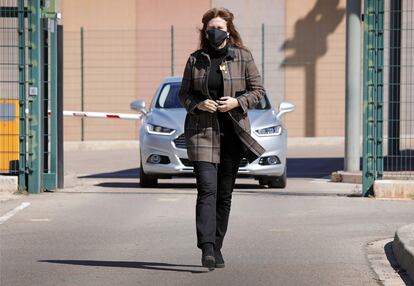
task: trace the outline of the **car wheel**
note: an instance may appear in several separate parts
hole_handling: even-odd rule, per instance
[[[140,173],[139,171],[140,179],[140,186],[144,188],[148,188],[157,186],[157,177],[153,175],[148,175],[144,173],[142,165],[142,161],[140,164]]]
[[[286,188],[287,183],[287,179],[286,168],[284,172],[280,177],[269,179],[267,184],[269,188],[279,188],[281,189]]]

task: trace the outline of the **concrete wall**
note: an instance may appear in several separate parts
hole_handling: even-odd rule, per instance
[[[262,1],[242,0],[192,0],[173,1],[161,0],[120,1],[100,0],[73,1],[62,0],[62,11],[65,34],[65,110],[80,109],[80,26],[85,28],[85,109],[93,111],[129,112],[129,102],[140,97],[149,102],[159,82],[172,73],[171,50],[171,25],[174,25],[174,75],[181,75],[188,55],[198,47],[198,31],[203,13],[212,6],[225,6],[235,14],[235,22],[246,45],[252,50],[258,68],[262,72],[262,45],[261,24],[265,23],[265,59],[264,76],[265,86],[274,104],[284,100],[293,102],[297,106],[296,112],[285,117],[290,136],[344,136],[345,24],[345,0],[270,0]],[[136,139],[138,122],[112,121],[97,119],[86,119],[85,124],[86,140],[101,139]],[[65,118],[65,140],[80,140],[80,119]]]
[[[283,46],[285,53],[285,99],[294,103],[297,107],[294,115],[288,116],[286,121],[291,136],[304,136],[308,137],[321,136],[344,136],[344,116],[345,97],[344,93],[345,77],[345,10],[346,0],[291,0],[286,2],[286,40]]]
[[[245,0],[242,5],[239,0],[212,0],[212,6],[228,8],[235,16],[235,24],[240,33],[245,45],[252,51],[255,61],[262,75],[267,93],[269,97],[276,106],[284,99],[284,73],[282,65],[284,57],[284,53],[281,47],[285,38],[285,0],[265,0],[261,1]],[[262,68],[262,24],[264,24],[265,33],[264,34],[264,72]]]
[[[136,98],[142,98],[146,99],[148,103],[156,90],[159,84],[164,77],[172,75],[171,65],[173,64],[171,59],[172,43],[171,26],[174,26],[174,75],[182,75],[185,64],[190,54],[197,49],[199,44],[197,27],[201,29],[201,19],[204,12],[209,9],[210,1],[204,0],[183,0],[179,1],[157,0],[142,0],[137,2],[137,81],[138,84]]]
[[[132,0],[111,1],[89,0],[80,2],[64,0],[61,4],[62,20],[64,27],[64,110],[81,110],[81,51],[80,28],[84,27],[84,92],[85,110],[90,111],[117,112],[129,112],[128,105],[134,99],[137,92],[136,85],[137,72],[135,68],[135,63],[137,54],[135,33],[136,25],[136,1]],[[84,119],[85,125],[85,140],[105,139],[131,139],[136,138],[134,130],[138,123],[130,121],[95,119]],[[81,119],[65,117],[65,140],[81,140]]]
[[[193,1],[143,0],[139,1],[131,0],[114,1],[106,0],[86,0],[82,2],[63,0],[61,6],[65,37],[64,42],[65,55],[64,59],[65,71],[65,83],[64,87],[65,101],[64,110],[81,110],[81,85],[80,28],[84,27],[84,90],[85,110],[90,111],[117,112],[130,113],[129,103],[136,99],[144,99],[149,103],[160,81],[171,73],[171,25],[176,26],[175,61],[176,74],[181,74],[188,55],[196,49],[198,41],[196,27],[201,21],[201,16],[209,7],[210,1]],[[137,139],[138,122],[87,118],[85,121],[85,140],[112,139]],[[81,120],[77,118],[65,118],[65,140],[80,140]]]

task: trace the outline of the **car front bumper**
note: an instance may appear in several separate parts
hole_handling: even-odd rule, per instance
[[[188,158],[186,149],[176,147],[174,141],[172,140],[178,136],[163,136],[148,134],[142,134],[141,150],[140,155],[142,159],[142,166],[145,173],[151,175],[170,176],[178,175],[193,174],[193,168],[191,163]],[[279,142],[275,141],[275,137],[262,139],[260,143],[267,150],[261,157],[276,156],[280,159],[280,164],[272,165],[263,165],[259,164],[259,158],[249,164],[246,159],[243,159],[238,170],[238,175],[250,177],[275,177],[280,176],[284,173],[286,165],[286,144],[283,144],[284,137],[278,137]],[[158,163],[151,163],[146,160],[153,154],[155,154],[168,157],[170,162],[166,164]]]

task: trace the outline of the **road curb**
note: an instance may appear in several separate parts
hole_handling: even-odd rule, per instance
[[[327,146],[340,146],[344,145],[345,139],[344,137],[288,137],[287,144],[289,149],[290,148],[299,147],[322,146],[320,145]]]
[[[409,276],[412,281],[414,281],[414,224],[412,224],[401,227],[396,231],[393,243],[393,251],[396,258],[401,268],[405,270]]]
[[[414,180],[395,180],[395,174],[388,172],[384,172],[384,179],[380,180],[376,180],[373,187],[374,197],[380,199],[384,198],[389,199],[414,199]],[[331,173],[331,181],[334,182],[350,183],[355,184],[362,184],[362,172],[356,172],[339,171]]]
[[[64,151],[72,151],[89,150],[94,151],[115,150],[121,150],[132,149],[139,150],[139,140],[123,140],[119,141],[116,140],[112,141],[68,141],[64,142]]]
[[[340,170],[342,171],[337,171],[332,173],[331,176],[331,181],[334,182],[350,183],[355,184],[362,184],[362,172],[354,172],[344,171]]]
[[[0,202],[2,202],[18,198],[20,197],[15,194],[18,192],[18,177],[16,176],[10,176],[0,175]]]
[[[11,194],[17,191],[18,189],[18,177],[16,176],[6,176],[0,175],[0,192],[3,193],[9,193]]]
[[[414,199],[414,181],[404,180],[376,180],[374,183],[374,196],[377,198],[410,199]]]

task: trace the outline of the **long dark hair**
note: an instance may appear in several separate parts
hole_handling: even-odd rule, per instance
[[[228,40],[229,44],[240,48],[244,48],[242,40],[239,33],[236,29],[233,23],[234,17],[233,13],[231,13],[228,9],[224,8],[212,8],[205,13],[202,18],[203,27],[199,30],[200,44],[200,48],[203,49],[207,48],[209,44],[205,36],[205,32],[208,24],[210,20],[214,18],[219,17],[226,21],[227,25],[227,30],[230,35]]]

